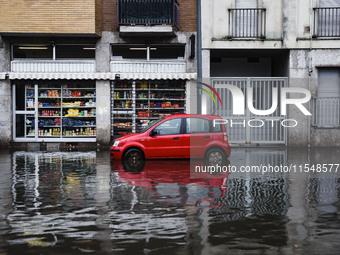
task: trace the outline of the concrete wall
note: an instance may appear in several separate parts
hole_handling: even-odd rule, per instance
[[[282,4],[282,0],[272,1],[268,0],[264,1],[259,1],[258,8],[266,8],[266,17],[267,21],[266,28],[266,39],[262,40],[254,39],[247,40],[231,39],[226,38],[229,34],[228,28],[229,20],[228,9],[235,8],[235,1],[231,1],[217,0],[213,1],[207,0],[202,0],[202,48],[209,48],[219,49],[230,48],[246,48],[250,49],[255,48],[281,48],[282,28]]]
[[[159,37],[155,38],[141,37],[120,37],[118,32],[112,32],[104,31],[101,38],[98,42],[96,50],[96,54],[97,72],[109,72],[109,62],[111,55],[111,51],[110,44],[145,44],[147,43],[152,44],[174,44],[178,43],[182,44],[186,44],[185,54],[185,58],[187,66],[187,72],[191,73],[196,72],[197,66],[197,60],[196,56],[192,59],[189,58],[190,52],[190,36],[195,35],[196,37],[196,32],[177,32],[177,37]]]
[[[312,97],[317,97],[318,85],[318,67],[336,67],[340,68],[340,57],[339,50],[333,49],[322,50],[324,49],[304,50],[290,50],[289,77],[289,87],[301,87],[311,91]],[[312,117],[305,116],[294,106],[289,106],[289,118],[293,118],[297,120],[299,124],[298,127],[289,130],[288,137],[288,144],[292,146],[307,146],[309,142],[311,146],[340,146],[340,135],[339,128],[318,128],[312,126]],[[306,103],[305,106],[313,115],[312,101],[310,103]]]
[[[12,95],[11,88],[9,80],[0,80],[0,148],[8,148],[10,142],[12,138]],[[8,72],[10,67],[10,48],[9,44],[0,37],[0,43],[3,43],[3,48],[0,48],[0,72]]]

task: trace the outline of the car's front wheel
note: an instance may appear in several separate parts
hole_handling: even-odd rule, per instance
[[[217,148],[213,148],[208,150],[205,156],[205,163],[208,165],[222,165],[226,162],[226,158],[227,159],[225,154],[221,149]]]
[[[128,149],[124,155],[123,160],[131,167],[138,167],[144,163],[144,155],[142,151],[136,148],[130,148],[132,149]]]

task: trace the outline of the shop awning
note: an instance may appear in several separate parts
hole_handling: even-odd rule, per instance
[[[118,73],[32,73],[26,72],[28,73],[23,73],[11,72],[8,77],[12,80],[57,80],[61,79],[72,80],[114,80]],[[119,77],[122,81],[123,79],[134,80],[152,80],[165,79],[176,80],[181,79],[190,80],[198,78],[196,73],[119,73]],[[2,76],[0,72],[0,79]]]
[[[149,80],[168,79],[173,80],[183,79],[190,80],[198,78],[196,73],[120,73],[120,79],[139,80]]]

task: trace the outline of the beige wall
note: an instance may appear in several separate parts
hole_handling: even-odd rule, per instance
[[[77,34],[96,34],[100,35],[101,31],[101,0],[74,0],[72,1],[64,0],[0,0],[0,33],[44,33]]]

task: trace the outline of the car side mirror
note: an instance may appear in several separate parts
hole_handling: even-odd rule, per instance
[[[154,129],[150,132],[150,136],[157,136],[158,134],[158,130],[157,129]]]

